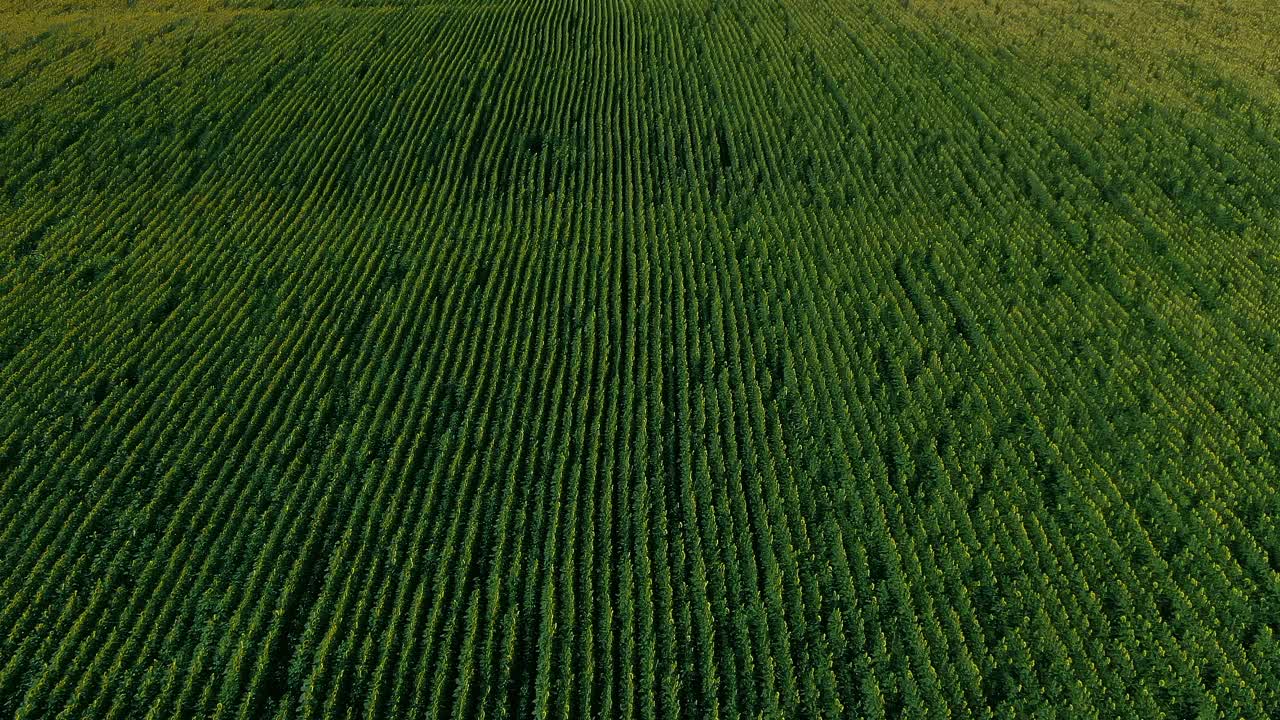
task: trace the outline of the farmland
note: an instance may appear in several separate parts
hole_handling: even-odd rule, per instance
[[[20,718],[1280,718],[1280,232],[1280,15],[1264,0],[1199,3],[757,0],[339,2],[327,0],[0,0],[0,716]]]

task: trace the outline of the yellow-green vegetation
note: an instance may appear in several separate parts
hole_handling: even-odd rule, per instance
[[[1195,112],[1214,102],[1216,92],[1226,83],[1247,91],[1243,107],[1274,115],[1280,95],[1280,58],[1275,44],[1280,35],[1280,13],[1266,0],[1160,0],[1153,2],[1125,3],[1102,0],[910,0],[925,24],[947,29],[982,45],[989,51],[1005,51],[1049,80],[1056,74],[1069,75],[1057,84],[1067,91],[1087,88],[1097,101],[1141,102],[1155,98]]]
[[[0,715],[22,718],[967,718],[1280,718],[1280,134],[1276,15],[1265,2],[695,0],[415,2],[0,0]]]

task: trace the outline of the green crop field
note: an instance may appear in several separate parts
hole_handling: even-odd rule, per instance
[[[26,719],[279,718],[798,718],[1280,718],[1280,14],[1269,0],[0,0],[0,716]]]

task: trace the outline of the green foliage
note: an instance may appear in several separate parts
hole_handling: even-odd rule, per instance
[[[1006,24],[973,7],[956,23],[930,2],[596,3],[84,0],[0,5],[0,539],[0,715],[22,717],[452,717],[623,718],[1280,717],[1280,310],[1280,162],[1275,93],[1221,71],[1200,42],[1166,47],[1172,80],[1137,83],[1122,98],[1105,76],[990,35]],[[1114,67],[1127,41],[1099,15],[1081,13],[1069,32],[1098,38],[1097,66],[1128,78],[1150,68]],[[1061,16],[1020,7],[1010,39],[1051,29]]]

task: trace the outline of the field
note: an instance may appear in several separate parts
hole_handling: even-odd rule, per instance
[[[384,0],[0,0],[0,716],[20,718],[1259,718],[1280,716],[1280,57],[1280,17],[1269,0],[1114,2],[1107,0]]]

